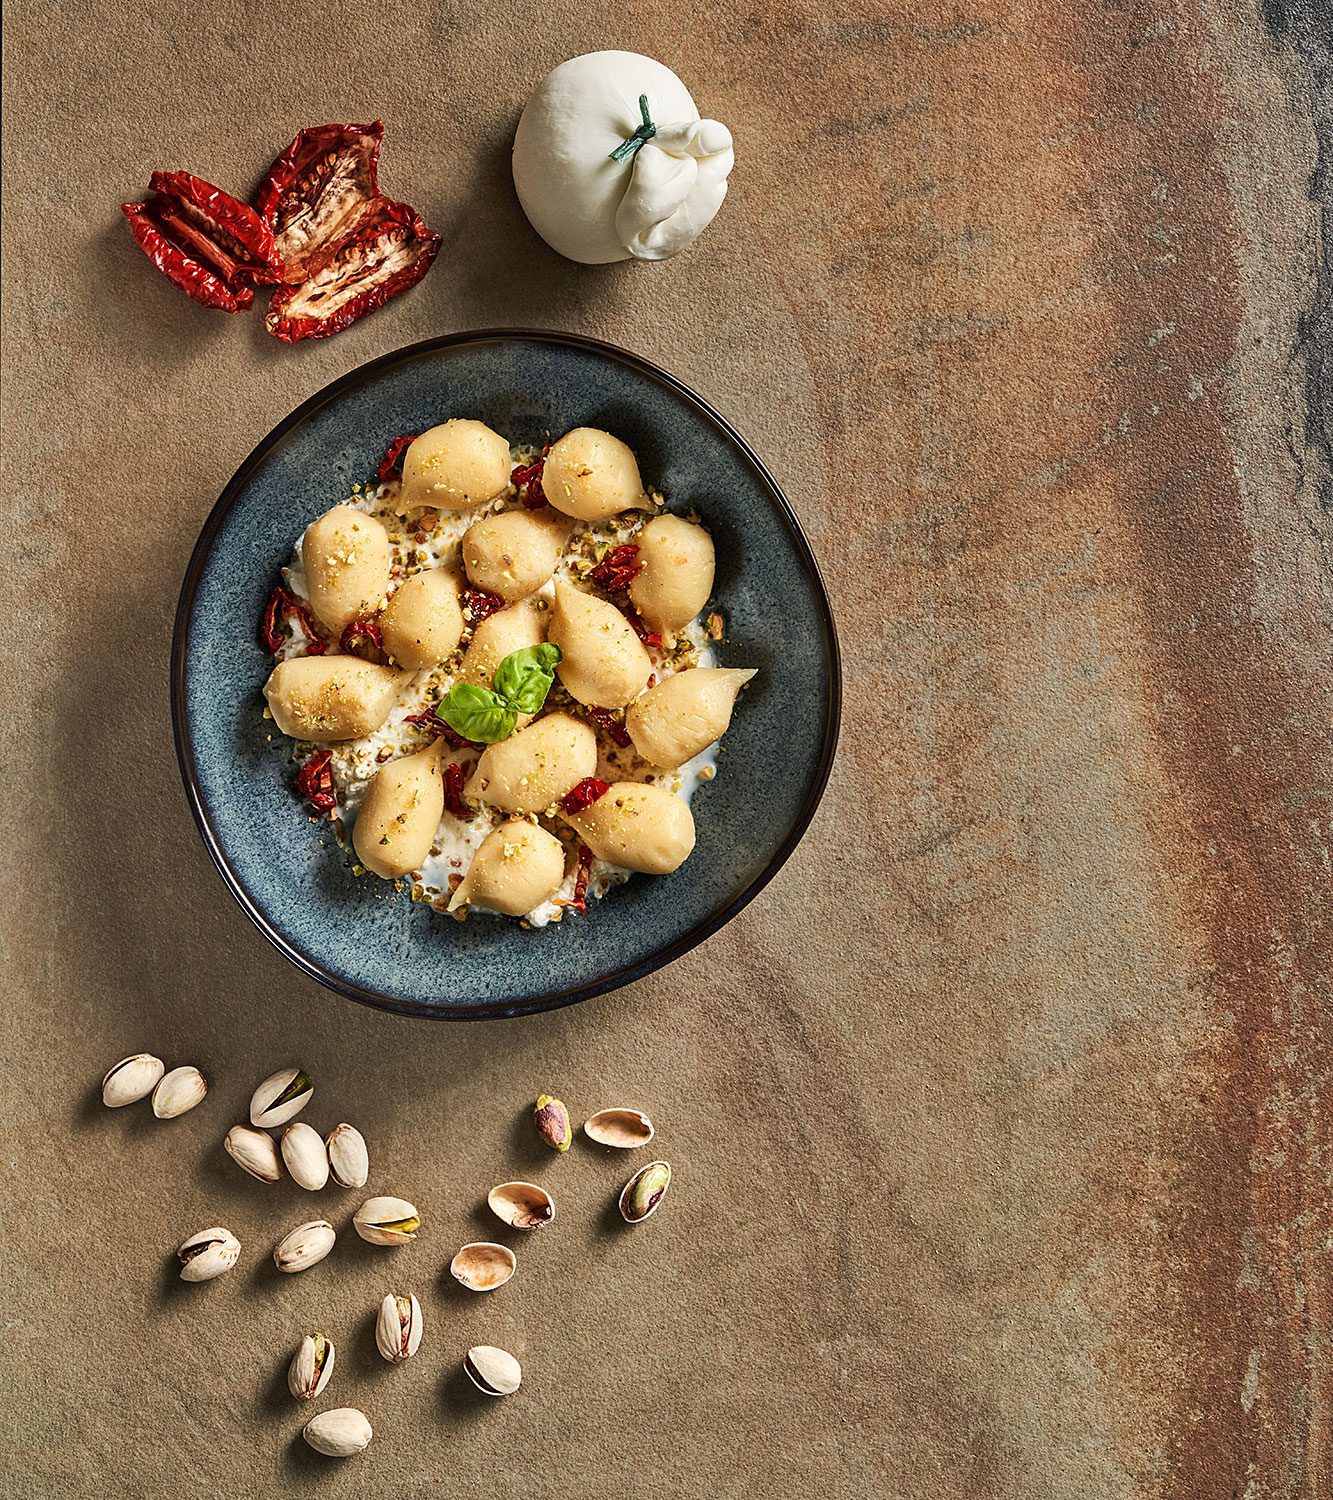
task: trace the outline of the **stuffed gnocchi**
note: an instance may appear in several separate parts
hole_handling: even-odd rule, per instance
[[[317,814],[327,812],[360,873],[412,889],[413,897],[461,921],[471,913],[518,917],[533,928],[561,921],[633,874],[669,876],[689,859],[697,837],[689,799],[716,774],[716,748],[754,671],[716,664],[721,615],[704,616],[715,584],[714,543],[703,519],[665,511],[663,496],[645,487],[636,456],[620,438],[596,428],[574,427],[540,452],[512,449],[505,436],[470,418],[451,418],[395,446],[403,476],[365,485],[306,527],[265,615],[264,640],[278,658],[262,688],[272,723],[295,744],[298,790]]]

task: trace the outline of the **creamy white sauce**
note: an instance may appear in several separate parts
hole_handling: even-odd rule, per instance
[[[341,842],[350,850],[350,829],[371,780],[384,762],[423,748],[432,738],[427,730],[406,722],[407,717],[437,703],[452,686],[465,643],[445,665],[412,675],[383,725],[366,737],[329,746],[337,807],[335,826]],[[441,513],[435,530],[422,534],[412,517],[398,517],[393,507],[397,484],[358,486],[344,504],[378,517],[390,534],[392,579],[389,596],[412,574],[430,568],[449,567],[466,588],[460,552],[461,538],[479,517],[512,507],[512,496],[478,510],[459,514]],[[483,840],[508,817],[480,806],[470,820],[459,819],[446,809],[426,861],[403,881],[412,887],[414,899],[429,901],[442,912]],[[599,735],[599,779],[652,781],[690,801],[701,784],[716,775],[718,747],[714,744],[676,771],[649,766],[631,747],[615,747]],[[636,513],[597,524],[578,522],[552,577],[533,597],[552,601],[557,577],[580,580],[574,564],[587,537],[612,547],[631,540],[646,516]],[[713,667],[716,658],[703,623],[697,619],[680,634],[691,650],[678,665],[670,653],[647,648],[654,664],[653,684],[688,666]],[[520,919],[537,928],[562,919],[566,906],[573,900],[578,874],[577,858],[571,853],[564,882],[553,896]],[[585,895],[600,898],[634,872],[593,858]],[[303,601],[309,598],[301,552],[303,533],[282,573],[286,586]],[[469,777],[480,752],[466,748],[450,751],[449,758]],[[294,620],[293,633],[278,658],[303,654],[308,640]],[[527,465],[536,457],[535,450],[514,450],[513,462]],[[294,758],[303,762],[316,748],[301,744]],[[476,914],[497,915],[474,903],[468,909]]]

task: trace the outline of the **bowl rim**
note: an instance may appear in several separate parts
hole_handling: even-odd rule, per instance
[[[758,454],[721,413],[676,376],[649,360],[606,341],[556,330],[498,327],[440,335],[406,345],[357,366],[332,380],[298,405],[260,440],[232,475],[205,520],[186,565],[174,619],[169,668],[170,711],[177,762],[195,825],[213,862],[235,900],[258,929],[298,969],[332,991],[369,1007],[425,1020],[479,1020],[516,1018],[568,1006],[622,987],[656,972],[712,936],[749,904],[783,867],[810,825],[829,780],[839,739],[842,695],[842,666],[836,623],[815,553],[788,499]],[[755,472],[788,531],[803,568],[815,586],[823,641],[830,669],[823,702],[824,724],[817,764],[797,814],[768,864],[737,895],[673,940],[607,974],[518,1003],[495,1002],[477,1006],[423,1006],[337,976],[287,938],[262,909],[231,864],[204,802],[190,734],[185,679],[195,599],[217,536],[249,478],[287,434],[324,405],[392,367],[442,349],[519,341],[543,343],[596,354],[632,368],[681,398],[715,426]]]

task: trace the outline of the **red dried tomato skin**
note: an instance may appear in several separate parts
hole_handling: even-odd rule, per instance
[[[275,291],[265,315],[265,327],[270,334],[286,343],[333,336],[417,283],[428,272],[442,246],[442,238],[430,230],[411,206],[380,199],[357,219],[354,232],[317,263],[311,264],[307,280],[297,286],[286,286]],[[288,308],[302,296],[313,296],[323,273],[358,247],[386,235],[411,246],[411,260],[378,280],[375,264],[363,273],[344,278],[351,286],[364,281],[364,289],[342,302],[333,313],[325,315],[289,315]],[[337,278],[329,283],[323,295],[343,287]]]
[[[261,284],[281,280],[283,265],[271,231],[254,208],[191,173],[154,171],[150,179],[150,192],[194,210],[194,215],[212,225],[215,238],[225,241],[217,247],[234,263],[234,274]]]
[[[388,664],[388,656],[383,647],[381,627],[375,620],[360,618],[349,622],[342,632],[339,648],[342,653],[382,665]]]
[[[313,755],[304,763],[298,773],[296,785],[298,794],[307,800],[313,809],[319,813],[330,811],[336,806],[332,775],[330,766],[332,754],[331,750],[324,750]]]
[[[475,626],[504,608],[505,602],[501,596],[479,588],[469,586],[461,591],[459,597],[460,606],[468,620]]]
[[[278,628],[289,616],[298,621],[306,638],[306,655],[320,655],[325,653],[326,644],[307,605],[283,585],[278,584],[266,604],[260,623],[260,641],[269,652],[275,654],[285,646],[288,637]]]
[[[433,707],[422,710],[415,714],[405,716],[405,722],[427,729],[437,736],[442,736],[451,747],[457,749],[480,749],[479,743],[465,739],[440,718]]]
[[[169,238],[160,222],[157,202],[150,201],[121,204],[122,211],[129,223],[135,241],[162,274],[175,285],[201,305],[233,313],[244,311],[253,304],[254,290],[246,285],[229,286],[226,281]]]
[[[625,592],[631,583],[643,570],[644,565],[636,561],[640,548],[637,544],[629,543],[615,547],[588,574],[589,579],[609,593]]]
[[[663,638],[660,633],[652,631],[638,613],[627,607],[624,611],[629,622],[642,643],[647,647],[662,649],[664,645]]]
[[[593,776],[579,781],[560,801],[561,810],[568,816],[574,816],[584,811],[609,790],[609,784]]]
[[[272,231],[286,266],[285,280],[298,284],[307,278],[313,262],[343,239],[363,206],[379,196],[377,173],[384,128],[380,120],[367,124],[331,124],[302,130],[273,163],[256,196],[257,212]],[[325,206],[322,199],[331,184],[336,187],[341,177],[343,184],[341,200]],[[312,223],[319,209],[326,208],[326,223]],[[291,232],[298,224],[303,231],[299,236]]]
[[[396,478],[401,477],[403,459],[407,449],[419,434],[412,433],[394,437],[387,446],[385,454],[379,465],[377,473],[380,483],[387,483]]]
[[[588,707],[583,710],[586,718],[619,748],[628,748],[632,742],[624,724],[609,711],[601,708]]]
[[[444,799],[447,810],[456,817],[467,820],[473,816],[464,799],[463,792],[465,781],[464,772],[458,764],[452,762],[443,771]]]
[[[581,914],[586,914],[587,907],[586,895],[593,857],[592,852],[586,845],[580,844],[578,848],[578,864],[575,885],[572,898],[568,906]]]

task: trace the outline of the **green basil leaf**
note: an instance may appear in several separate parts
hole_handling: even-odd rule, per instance
[[[554,680],[554,669],[561,657],[560,648],[551,642],[510,652],[501,662],[495,674],[494,683],[495,692],[511,709],[524,714],[536,714],[543,706]]]
[[[455,683],[437,706],[436,712],[453,730],[464,738],[476,742],[490,744],[507,738],[514,730],[518,714],[492,691],[473,684]]]

